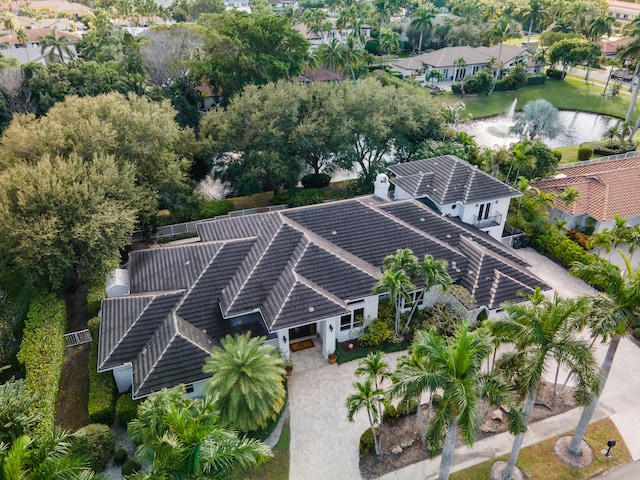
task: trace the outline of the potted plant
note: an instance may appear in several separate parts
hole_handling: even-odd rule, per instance
[[[335,364],[337,360],[337,354],[335,353],[329,353],[328,356],[328,360],[330,364]]]
[[[287,376],[292,376],[293,370],[293,363],[291,359],[290,358],[286,358],[285,360],[284,358],[284,366]]]

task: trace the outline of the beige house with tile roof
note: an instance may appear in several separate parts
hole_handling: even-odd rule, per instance
[[[390,65],[405,76],[410,76],[423,83],[428,72],[434,69],[444,74],[443,81],[460,81],[467,77],[475,74],[484,68],[490,68],[491,58],[498,58],[499,50],[499,44],[489,47],[472,47],[466,46],[448,47],[436,50],[416,56],[397,60]],[[500,56],[504,71],[509,69],[521,63],[527,65],[529,54],[527,48],[502,44],[502,51]],[[456,62],[462,58],[466,65],[462,67],[457,66]]]
[[[544,192],[559,196],[566,188],[573,187],[580,193],[576,201],[568,205],[558,199],[551,213],[551,221],[559,219],[567,222],[567,228],[585,227],[590,217],[596,220],[594,231],[599,232],[614,225],[614,215],[618,215],[626,219],[631,226],[640,225],[640,152],[632,152],[627,158],[611,157],[559,167],[555,178],[537,181],[534,186]]]

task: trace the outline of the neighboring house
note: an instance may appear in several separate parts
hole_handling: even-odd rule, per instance
[[[623,23],[629,23],[640,14],[640,5],[632,3],[619,1],[608,0],[608,4],[607,15]]]
[[[625,38],[609,39],[599,40],[599,45],[601,49],[602,54],[608,58],[613,58],[617,57],[618,51],[629,43],[635,39],[632,37],[623,37]]]
[[[119,295],[102,301],[98,357],[98,371],[113,371],[119,391],[131,389],[133,398],[141,398],[161,389],[184,383],[192,396],[199,396],[208,377],[201,370],[212,347],[217,346],[224,335],[249,331],[254,335],[266,335],[269,343],[278,347],[284,356],[289,356],[290,342],[309,336],[321,344],[324,358],[334,351],[336,342],[357,338],[365,322],[377,316],[380,296],[372,292],[381,277],[383,258],[401,248],[411,248],[419,259],[426,254],[446,260],[454,283],[468,290],[480,307],[470,312],[474,319],[484,311],[490,316],[496,315],[503,302],[516,299],[519,292],[531,293],[536,286],[548,287],[529,272],[527,264],[499,242],[469,226],[441,215],[417,200],[393,201],[388,200],[389,181],[386,175],[379,175],[376,184],[377,195],[273,212],[208,221],[198,225],[199,242],[131,252],[127,269],[128,277],[121,272],[109,278],[108,295]]]
[[[71,15],[75,20],[79,20],[84,16],[90,13],[94,13],[94,9],[78,3],[69,2],[61,0],[38,0],[27,3],[30,9],[35,12],[41,12],[46,15],[52,16],[54,17],[58,15]]]
[[[490,68],[490,58],[498,58],[499,44],[491,47],[472,47],[466,46],[448,47],[415,56],[397,60],[391,63],[394,69],[400,72],[404,76],[410,76],[424,84],[426,74],[432,69],[441,72],[444,76],[443,81],[461,81],[468,76],[473,75],[484,68]],[[508,45],[502,45],[501,61],[504,72],[519,64],[527,65],[529,54],[526,48]],[[460,65],[460,59],[464,60],[464,64]]]
[[[297,0],[269,0],[269,2],[274,11],[282,13],[288,7],[294,10],[294,11],[298,9],[299,5]]]
[[[390,180],[395,186],[394,198],[398,200],[412,198],[426,201],[439,212],[450,217],[458,217],[461,221],[481,230],[499,241],[502,237],[511,198],[522,197],[521,192],[492,177],[471,164],[451,155],[446,155],[424,160],[396,164],[387,168],[396,176]]]
[[[227,11],[235,10],[247,13],[252,13],[252,11],[249,0],[224,0],[224,4]]]
[[[338,82],[349,78],[349,76],[344,73],[339,73],[337,70],[321,66],[314,69],[312,69],[307,64],[295,81],[306,84],[318,82]]]
[[[328,19],[329,23],[333,24],[333,28],[329,31],[317,32],[312,31],[304,24],[300,23],[293,26],[299,33],[309,41],[311,50],[316,49],[321,43],[330,43],[333,38],[336,38],[341,41],[346,41],[347,37],[353,33],[353,29],[349,28],[343,29],[339,29],[335,27],[336,19]],[[367,25],[360,27],[365,38],[370,38],[371,34],[371,26]]]
[[[615,159],[605,158],[581,163],[559,166],[557,175],[553,178],[536,182],[532,185],[544,192],[553,194],[557,197],[567,188],[574,187],[579,194],[576,200],[568,205],[557,198],[551,216],[552,221],[559,219],[565,221],[567,229],[593,227],[595,233],[614,226],[614,214],[627,219],[629,226],[640,225],[640,153],[633,152],[638,155],[623,159]]]
[[[32,62],[45,64],[49,62],[49,56],[47,51],[42,55],[39,39],[50,35],[54,30],[50,28],[28,28],[23,30],[27,37],[27,43],[23,44],[18,38],[15,32],[2,37],[0,47],[0,52],[4,57],[17,59],[21,64]],[[80,35],[71,32],[55,30],[57,38],[66,37],[69,41],[68,47],[71,55],[69,56],[63,53],[63,57],[61,60],[57,52],[54,52],[54,57],[56,61],[60,61],[67,62],[77,56],[74,44],[81,38]]]

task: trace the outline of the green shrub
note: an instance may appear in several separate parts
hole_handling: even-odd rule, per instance
[[[546,72],[546,76],[549,78],[558,80],[562,80],[563,78],[563,72],[560,70],[548,68]]]
[[[455,332],[465,319],[453,308],[445,304],[437,303],[432,308],[427,308],[420,312],[417,320],[420,328],[426,331],[434,331],[438,336],[448,337],[453,336]]]
[[[77,431],[72,442],[72,451],[77,455],[86,458],[91,468],[96,472],[100,472],[104,470],[110,457],[113,455],[116,441],[115,434],[108,426],[101,424],[90,424]]]
[[[461,86],[461,84],[457,83],[455,83],[451,85],[452,94],[453,93],[458,95],[462,93]]]
[[[140,472],[142,469],[140,463],[133,459],[129,459],[122,465],[121,470],[121,476],[125,477],[132,474]]]
[[[640,339],[640,328],[634,328],[632,332],[633,337],[637,339]]]
[[[580,161],[584,161],[588,160],[593,156],[594,150],[593,148],[587,145],[581,145],[578,150],[578,160]]]
[[[433,394],[431,401],[434,408],[435,408],[439,407],[442,403],[443,399],[442,395],[441,395],[437,393],[435,394]]]
[[[122,466],[128,459],[128,454],[126,450],[122,448],[120,448],[115,452],[114,457],[114,461],[115,465]]]
[[[360,440],[359,447],[360,455],[363,456],[368,455],[371,451],[375,449],[375,443],[372,430],[369,428],[361,435]]]
[[[277,414],[275,418],[269,419],[265,426],[256,430],[250,431],[246,433],[246,436],[264,442],[275,429],[281,418],[286,408],[288,401],[288,385],[287,381],[284,382],[285,392],[285,400],[281,409]]]
[[[317,174],[308,174],[302,177],[301,182],[304,188],[324,188],[328,186],[330,182],[331,176],[325,173],[321,173]]]
[[[383,344],[383,343],[395,340],[395,336],[393,326],[388,320],[376,318],[365,326],[363,335],[359,338],[360,344],[366,347],[377,347]]]
[[[464,90],[466,94],[487,93],[490,89],[493,82],[493,76],[491,72],[487,70],[482,70],[475,74],[466,78],[464,82]]]
[[[383,417],[383,421],[390,425],[394,425],[400,417],[400,413],[399,413],[394,405],[390,404],[386,404],[384,410]]]
[[[211,218],[222,215],[226,215],[234,209],[234,205],[232,201],[227,199],[220,200],[202,200],[200,206],[199,217],[200,219]]]
[[[395,307],[391,301],[387,300],[384,300],[379,303],[378,314],[378,318],[388,320],[395,320]]]
[[[412,415],[416,413],[418,408],[418,401],[414,399],[411,399],[399,402],[397,409],[398,413],[402,416]]]
[[[552,153],[559,163],[562,160],[563,152],[557,149],[553,149],[555,150],[552,150]]]
[[[299,190],[293,194],[289,202],[288,202],[291,207],[295,207],[316,204],[324,202],[326,198],[326,192],[321,189],[310,189]]]
[[[545,83],[547,77],[544,73],[540,73],[540,74],[533,75],[528,77],[527,80],[527,85],[531,86],[534,85],[541,85]]]
[[[541,253],[550,255],[566,268],[570,268],[574,262],[589,264],[596,260],[597,256],[587,252],[579,245],[568,237],[563,235],[555,229],[547,229],[534,235],[532,239],[532,246]]]
[[[88,326],[93,340],[89,360],[89,389],[88,412],[92,422],[104,424],[110,426],[113,422],[115,410],[116,390],[115,384],[113,376],[110,372],[98,373],[97,367],[99,325],[99,317],[94,317],[88,321]]]
[[[609,139],[605,140],[590,142],[586,142],[582,145],[594,148],[594,154],[605,156],[620,154],[635,150],[637,145],[636,143],[629,141],[622,142],[618,140],[609,141]]]
[[[36,427],[34,437],[43,438],[53,434],[56,403],[63,363],[65,346],[64,335],[66,324],[66,311],[64,301],[57,298],[51,293],[32,301],[27,317],[21,347],[17,357],[25,368],[25,391],[38,397],[33,407],[40,416],[40,422]]]
[[[329,199],[334,200],[340,200],[352,198],[355,197],[353,193],[347,189],[338,189],[334,190],[330,190],[328,193]]]
[[[123,394],[117,399],[116,406],[116,415],[119,423],[123,428],[127,428],[128,423],[132,420],[136,418],[139,401],[133,400],[132,399],[130,394]]]
[[[93,317],[97,317],[101,304],[101,302],[105,297],[106,282],[101,282],[90,286],[88,290],[87,298],[89,314]]]
[[[377,347],[366,347],[362,346],[349,351],[343,350],[340,344],[336,340],[336,345],[337,363],[340,364],[354,360],[366,357],[369,353],[381,351],[387,353],[405,350],[409,347],[411,341],[405,340],[406,341],[395,343],[387,343]]]
[[[274,190],[272,199],[269,201],[273,205],[288,205],[292,197],[292,193],[288,190]]]

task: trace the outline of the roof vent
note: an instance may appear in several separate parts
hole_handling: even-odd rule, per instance
[[[309,306],[311,307],[308,307],[308,311],[310,312],[314,312],[315,310],[315,308],[313,306]]]
[[[385,201],[389,199],[389,179],[386,174],[380,173],[382,174],[378,174],[374,183],[374,196],[381,200],[385,200]]]

